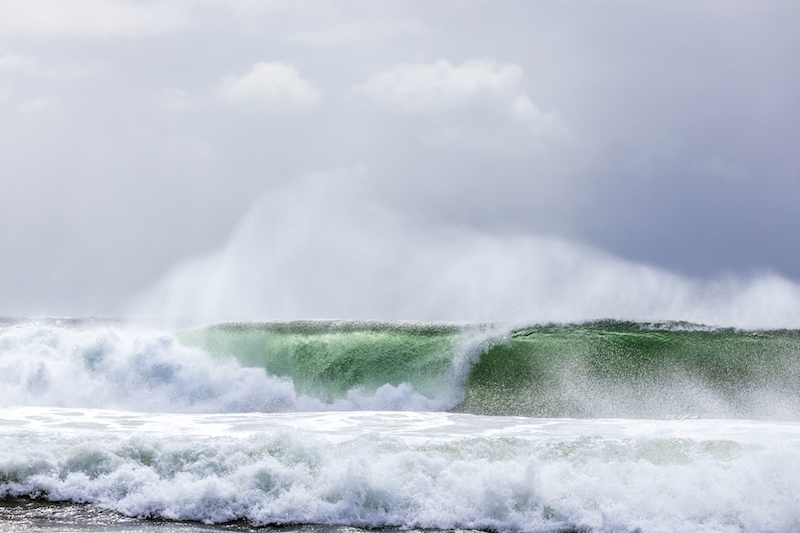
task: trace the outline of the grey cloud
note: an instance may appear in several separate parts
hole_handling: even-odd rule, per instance
[[[55,100],[49,99],[36,99],[22,102],[16,105],[16,109],[24,113],[38,113],[47,111],[49,109],[53,108],[57,105]]]
[[[166,111],[180,113],[192,110],[195,106],[195,102],[193,98],[180,88],[174,87],[166,87],[159,90],[152,91],[152,94],[160,107]]]
[[[721,158],[714,156],[708,156],[691,163],[690,170],[694,173],[703,176],[736,181],[747,179],[749,176],[749,172],[741,166]]]
[[[100,37],[113,36],[136,37],[171,32],[190,24],[190,19],[184,7],[186,2],[173,1],[151,2],[137,2],[117,0],[73,0],[69,2],[54,0],[30,0],[25,2],[5,2],[0,5],[0,34],[5,36],[28,35],[47,37]]]
[[[177,264],[221,250],[255,200],[308,173],[361,165],[368,170],[357,192],[402,217],[435,227],[459,227],[503,239],[511,235],[565,239],[693,279],[765,271],[800,280],[800,256],[790,244],[800,238],[796,200],[800,195],[800,121],[799,8],[793,2],[603,2],[513,1],[461,3],[401,2],[134,2],[77,0],[69,3],[7,3],[0,6],[0,45],[7,67],[0,72],[0,314],[104,314],[120,312],[125,301],[154,284]],[[352,89],[404,65],[435,65],[440,59],[453,69],[495,57],[490,73],[512,66],[520,73],[503,91],[461,98],[441,95],[441,112],[393,104]],[[239,81],[259,63],[290,65],[318,96],[312,112],[263,112],[270,107],[224,101],[218,91],[227,75]],[[56,104],[37,113],[24,113],[18,106],[36,107],[36,102]],[[514,114],[515,104],[532,111],[527,122]],[[546,119],[569,129],[557,135]],[[137,13],[127,21],[115,17],[126,10]],[[68,4],[72,13],[57,19]]]
[[[384,39],[390,36],[411,36],[418,33],[430,31],[424,24],[412,19],[406,20],[397,20],[341,21],[321,29],[313,30],[303,30],[285,37],[286,42],[311,46],[325,46],[348,45],[375,39]]]
[[[54,82],[65,81],[70,81],[91,76],[98,73],[101,67],[96,64],[54,63],[45,63],[34,58],[6,51],[0,53],[0,73],[22,75],[30,75]]]

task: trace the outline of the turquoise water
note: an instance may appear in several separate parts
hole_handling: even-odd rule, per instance
[[[682,323],[646,323],[603,321],[578,324],[514,327],[364,322],[311,322],[226,324],[178,334],[183,344],[200,347],[220,359],[231,358],[244,366],[262,368],[272,375],[291,379],[298,392],[332,402],[356,388],[374,390],[386,383],[396,386],[406,383],[428,398],[454,398],[448,409],[475,414],[551,417],[682,417],[691,416],[796,419],[800,414],[800,333],[796,331],[745,331],[704,327]]]

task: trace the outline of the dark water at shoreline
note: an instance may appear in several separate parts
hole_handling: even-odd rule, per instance
[[[133,532],[187,533],[217,531],[249,532],[258,530],[242,522],[238,523],[209,525],[191,522],[176,522],[129,517],[119,513],[88,504],[69,502],[53,502],[45,500],[22,497],[6,497],[0,501],[0,530],[7,533],[28,532],[112,532],[116,533]],[[298,531],[301,529],[277,528],[283,531]],[[260,528],[259,531],[268,531],[268,528]]]
[[[220,532],[243,533],[342,533],[381,532],[435,533],[440,530],[413,530],[393,528],[385,528],[368,530],[344,525],[308,524],[273,526],[254,526],[243,520],[219,524],[206,524],[190,521],[171,521],[167,520],[129,517],[119,513],[88,504],[69,502],[55,502],[24,497],[7,497],[0,500],[0,530],[4,533],[66,533],[70,532],[105,533],[201,533]]]

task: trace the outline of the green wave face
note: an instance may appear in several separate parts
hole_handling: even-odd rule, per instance
[[[614,417],[637,418],[692,417],[726,417],[772,419],[800,419],[800,334],[796,331],[751,332],[694,328],[679,324],[658,325],[605,321],[559,327],[536,327],[514,331],[511,344],[494,346],[473,366],[465,384],[465,399],[458,409],[469,413],[554,417]]]
[[[182,344],[200,347],[219,358],[234,357],[241,365],[263,368],[272,375],[293,379],[297,393],[313,396],[328,402],[345,397],[348,391],[355,389],[374,390],[387,383],[396,386],[407,382],[418,392],[430,398],[435,397],[451,383],[451,367],[453,354],[462,336],[461,328],[450,325],[334,321],[328,322],[252,323],[219,325],[180,334]]]
[[[427,398],[451,398],[451,410],[476,414],[547,417],[638,418],[697,417],[800,420],[800,331],[743,331],[703,328],[686,324],[650,324],[603,321],[583,324],[521,328],[498,335],[498,328],[450,325],[346,322],[306,322],[220,325],[181,334],[182,343],[200,347],[220,358],[234,357],[241,365],[263,368],[271,374],[293,379],[297,392],[329,402],[345,397],[350,390],[373,391],[386,383],[396,386],[406,382]]]

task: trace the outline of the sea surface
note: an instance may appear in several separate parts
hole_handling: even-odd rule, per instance
[[[655,323],[600,321],[571,324],[521,325],[332,321],[236,323],[173,331],[115,319],[0,319],[0,531],[126,531],[135,532],[264,531],[338,533],[360,529],[521,531],[528,532],[800,532],[800,330],[748,331],[674,322]]]

